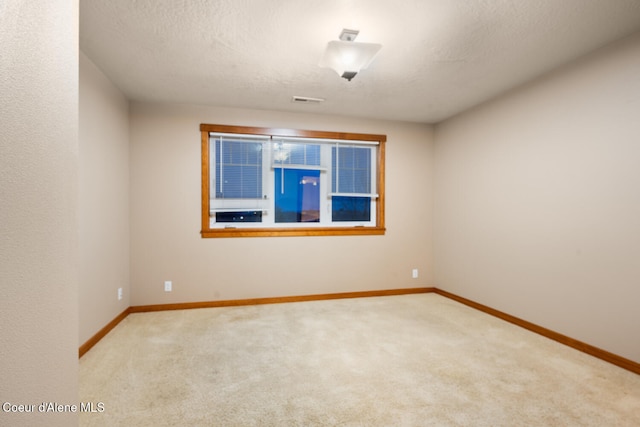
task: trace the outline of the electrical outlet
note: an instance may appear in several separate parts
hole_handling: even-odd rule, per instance
[[[412,278],[416,279],[417,277],[418,279],[418,269],[413,269],[412,272]]]
[[[118,288],[117,292],[117,296],[118,300],[122,300],[123,296],[123,290],[122,288]]]
[[[172,290],[172,282],[170,281],[165,281],[164,284],[164,291],[167,292],[171,292]]]

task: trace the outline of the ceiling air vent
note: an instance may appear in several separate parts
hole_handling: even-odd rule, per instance
[[[318,104],[324,101],[324,99],[320,98],[316,98],[300,96],[293,96],[292,98],[292,102],[302,104],[302,103],[311,104]]]

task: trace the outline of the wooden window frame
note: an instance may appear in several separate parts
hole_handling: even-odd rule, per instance
[[[273,237],[296,236],[342,236],[365,235],[385,235],[385,153],[386,135],[352,133],[274,128],[253,127],[209,124],[201,124],[201,181],[202,185],[201,202],[202,209],[201,238],[239,237]],[[275,227],[235,228],[214,229],[210,227],[210,180],[209,141],[210,133],[223,133],[253,135],[262,135],[274,137],[289,137],[365,141],[378,142],[376,185],[378,196],[376,204],[376,226],[335,227],[311,227],[279,228]]]

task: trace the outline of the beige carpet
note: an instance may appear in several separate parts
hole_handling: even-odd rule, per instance
[[[435,294],[413,295],[133,314],[128,317],[80,360],[80,400],[105,403],[103,413],[81,413],[81,426],[605,426],[640,426],[640,376],[559,344]]]

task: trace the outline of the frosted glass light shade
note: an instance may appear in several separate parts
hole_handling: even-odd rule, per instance
[[[366,69],[373,60],[381,48],[382,44],[366,43],[362,43],[350,41],[330,41],[319,64],[321,67],[334,69],[339,75],[349,80],[362,69]]]

